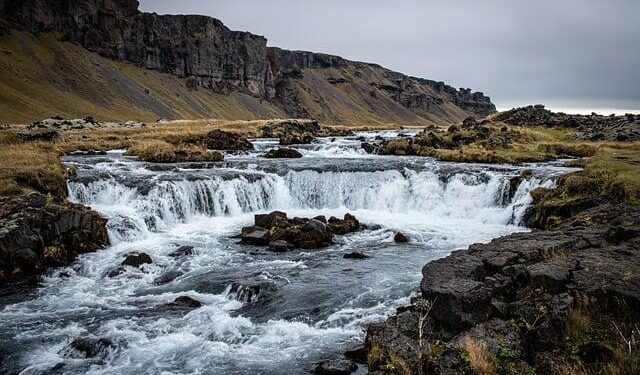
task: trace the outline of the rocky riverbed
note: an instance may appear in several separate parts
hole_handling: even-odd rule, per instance
[[[526,231],[522,219],[531,201],[529,190],[541,186],[551,187],[555,177],[572,170],[553,163],[517,166],[444,163],[427,158],[369,155],[360,148],[361,140],[398,137],[398,132],[364,132],[345,137],[317,138],[309,144],[290,145],[303,157],[277,160],[262,157],[266,153],[281,146],[279,138],[251,140],[252,151],[227,152],[223,161],[212,163],[147,163],[117,151],[96,155],[70,155],[62,160],[77,173],[68,181],[70,201],[87,205],[106,219],[110,245],[95,253],[82,254],[72,264],[46,271],[39,287],[3,300],[0,336],[1,370],[8,373],[87,373],[136,373],[141,365],[152,371],[202,371],[281,374],[314,371],[318,362],[324,372],[344,365],[353,370],[351,362],[332,362],[346,350],[363,345],[366,326],[384,319],[409,302],[419,282],[421,266],[457,249],[507,234]],[[258,247],[238,236],[244,226],[246,236],[264,228],[265,232]],[[359,372],[366,371],[364,365],[355,365]]]

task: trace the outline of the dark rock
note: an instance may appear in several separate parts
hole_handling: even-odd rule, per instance
[[[54,140],[59,137],[59,132],[55,130],[49,129],[33,129],[29,130],[22,131],[18,133],[21,139],[28,142],[41,141],[49,142]]]
[[[188,296],[179,296],[172,302],[169,305],[173,307],[187,308],[191,309],[195,309],[199,308],[203,306],[203,303],[199,301]]]
[[[242,228],[241,239],[242,242],[248,244],[260,246],[267,246],[271,242],[270,239],[269,232],[265,229],[261,227],[253,226],[255,227],[246,227]]]
[[[166,272],[154,280],[153,283],[155,285],[162,285],[171,282],[185,273],[181,271],[173,269]]]
[[[9,282],[20,281],[40,274],[49,266],[60,266],[70,264],[78,254],[91,252],[104,247],[108,244],[106,221],[98,214],[83,206],[66,202],[59,204],[48,201],[47,197],[37,192],[19,197],[0,198],[0,285]]]
[[[237,134],[223,131],[217,129],[209,132],[203,142],[208,149],[217,150],[245,151],[254,149],[253,145],[245,138]]]
[[[294,246],[288,242],[283,240],[278,240],[276,241],[271,241],[269,244],[269,249],[270,251],[279,252],[286,252],[294,248]]]
[[[397,232],[394,236],[394,241],[397,243],[405,243],[409,242],[409,237],[404,234],[400,232]]]
[[[119,266],[107,272],[106,275],[107,277],[112,278],[119,276],[127,271],[126,270],[125,267]]]
[[[193,249],[195,249],[191,246],[181,246],[169,254],[170,257],[172,257],[176,258],[188,256],[194,254]]]
[[[350,233],[361,229],[358,220],[352,215],[346,214],[342,220],[332,217],[327,221],[323,215],[313,219],[303,218],[297,218],[287,219],[286,213],[275,211],[271,213],[255,215],[255,226],[242,228],[241,238],[243,243],[264,246],[269,245],[272,251],[283,252],[293,248],[312,249],[328,246],[333,243],[333,235]]]
[[[359,252],[352,252],[343,255],[343,258],[348,259],[359,259],[357,260],[365,259],[369,258],[369,256]]]
[[[125,256],[125,258],[121,264],[124,266],[130,266],[138,268],[144,264],[152,264],[152,259],[148,254],[144,253],[130,253]]]
[[[94,358],[99,356],[103,356],[107,354],[108,350],[113,350],[115,347],[114,343],[109,339],[103,338],[96,339],[94,338],[79,338],[72,341],[66,349],[67,351],[71,349],[82,354],[86,358]]]
[[[264,156],[266,158],[301,158],[303,155],[299,152],[296,150],[288,148],[280,148],[276,149],[273,149],[268,151]]]
[[[254,219],[255,226],[257,226],[266,229],[270,229],[278,222],[287,221],[287,214],[283,212],[279,211],[274,211],[268,214],[255,214]]]
[[[311,144],[315,138],[312,134],[308,133],[304,133],[299,135],[291,134],[286,135],[282,137],[280,137],[279,141],[280,145],[287,146],[287,145],[306,144]]]
[[[348,375],[356,371],[358,367],[354,362],[347,360],[334,360],[332,361],[327,361],[318,363],[314,369],[314,374],[319,375]]]
[[[363,347],[359,347],[361,348],[352,349],[345,351],[344,355],[348,359],[361,364],[366,364],[367,362],[367,352],[365,348]]]
[[[228,295],[231,298],[244,303],[255,303],[267,294],[276,290],[274,283],[269,280],[261,278],[256,278],[232,283],[229,288]]]

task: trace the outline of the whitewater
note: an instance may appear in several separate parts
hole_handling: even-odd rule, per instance
[[[293,146],[303,154],[301,159],[270,160],[260,157],[266,150],[277,147],[277,140],[254,140],[255,152],[226,156],[224,163],[186,163],[163,165],[143,163],[116,150],[101,156],[65,156],[64,163],[77,166],[77,175],[68,182],[70,200],[92,207],[108,219],[110,247],[81,257],[71,266],[50,271],[38,288],[3,302],[0,308],[0,354],[5,358],[0,368],[7,373],[34,374],[306,374],[318,361],[340,357],[345,350],[361,346],[367,324],[384,319],[416,294],[423,264],[475,243],[526,229],[522,219],[531,202],[530,191],[539,186],[552,187],[556,177],[571,170],[556,163],[531,164],[519,166],[444,163],[428,158],[367,155],[360,147],[361,138],[413,136],[409,131],[359,133],[349,137],[322,138],[309,145]],[[335,244],[324,249],[275,254],[260,248],[240,244],[236,237],[241,227],[252,224],[254,214],[282,210],[291,217],[340,216],[350,212],[371,229],[335,238]],[[69,342],[81,337],[109,339],[115,345],[96,358],[85,358],[69,349]],[[149,253],[154,263],[110,275],[131,251]],[[197,309],[181,309],[167,305],[179,296],[189,296],[205,304]],[[192,255],[178,258],[170,255],[180,246],[193,246]],[[411,242],[399,245],[392,240],[397,231],[410,236]],[[371,256],[363,260],[343,259],[344,254],[357,251]],[[160,277],[172,272],[180,276],[167,282]],[[533,171],[524,178],[514,181],[525,169]]]

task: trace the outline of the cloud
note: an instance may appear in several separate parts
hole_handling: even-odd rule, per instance
[[[455,86],[485,91],[499,105],[541,102],[583,107],[590,106],[640,108],[640,21],[640,0],[565,0],[561,1],[541,0],[535,2],[520,0],[395,0],[235,0],[231,1],[165,0],[141,0],[142,10],[176,14],[206,14],[220,19],[233,30],[244,30],[266,36],[270,45],[336,54],[350,59],[373,62],[404,73],[447,82]]]

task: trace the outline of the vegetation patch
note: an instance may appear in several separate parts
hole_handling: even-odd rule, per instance
[[[223,154],[218,151],[210,151],[201,146],[193,145],[173,145],[164,141],[158,140],[152,140],[138,143],[128,149],[125,155],[136,156],[141,160],[146,162],[163,163],[190,162],[218,162],[224,159]]]

